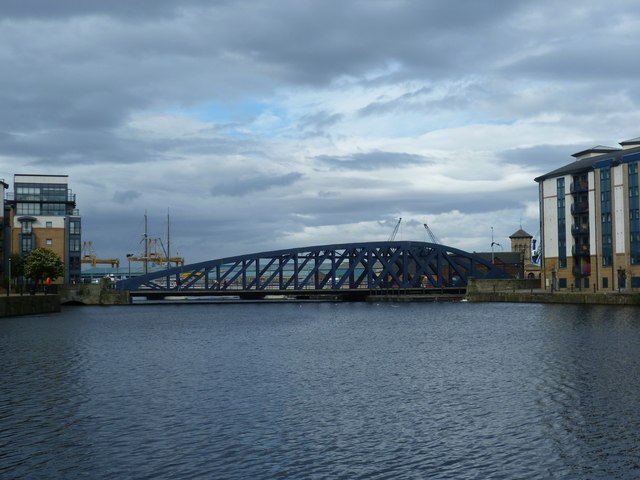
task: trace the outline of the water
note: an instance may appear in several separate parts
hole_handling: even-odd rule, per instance
[[[640,478],[640,321],[635,308],[502,304],[303,304],[198,305],[70,308],[57,315],[0,320],[0,478],[264,479],[561,478]]]

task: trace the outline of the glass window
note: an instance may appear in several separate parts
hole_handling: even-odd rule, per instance
[[[77,234],[79,235],[81,233],[80,228],[81,222],[79,221],[70,221],[69,226],[69,233],[72,234]]]
[[[52,228],[52,223],[51,221],[47,221],[46,224],[46,228]]]
[[[20,246],[21,254],[23,255],[30,252],[32,249],[33,244],[32,237],[30,236],[22,236],[20,240]]]
[[[48,238],[47,240],[46,238],[46,245],[48,246],[52,246],[53,242],[52,239]]]
[[[40,215],[40,205],[36,203],[17,203],[16,210],[16,215]]]
[[[23,234],[31,234],[32,232],[32,222],[28,221],[24,221],[23,223],[22,221],[22,228],[21,230]]]
[[[75,239],[70,239],[69,247],[69,251],[72,252],[79,252],[80,250],[80,239],[77,239],[73,238]]]

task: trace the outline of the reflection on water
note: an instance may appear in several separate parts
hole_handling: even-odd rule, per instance
[[[640,478],[640,330],[635,308],[499,304],[292,304],[148,306],[68,309],[59,315],[0,320],[0,478],[575,478]]]

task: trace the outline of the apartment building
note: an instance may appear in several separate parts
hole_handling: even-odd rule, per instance
[[[10,232],[9,247],[11,254],[26,255],[33,249],[41,247],[51,249],[61,258],[65,266],[64,279],[58,279],[57,283],[74,283],[80,281],[81,269],[81,218],[77,209],[75,196],[69,188],[67,175],[37,175],[15,174],[13,191],[7,195],[5,212],[9,215]]]
[[[544,287],[552,289],[573,289],[583,291],[614,291],[640,288],[640,217],[638,163],[640,159],[640,137],[619,143],[620,147],[598,146],[573,154],[574,161],[535,179],[539,185],[542,249],[542,277]]]

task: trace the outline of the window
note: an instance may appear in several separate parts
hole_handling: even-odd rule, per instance
[[[48,246],[52,246],[53,242],[52,239],[48,238],[46,240],[46,245]]]
[[[76,220],[72,220],[69,224],[69,233],[71,234],[75,234],[79,235],[81,232],[80,230],[81,222]]]
[[[51,221],[47,221],[46,224],[46,228],[50,229],[51,227],[52,229],[52,223]]]
[[[80,239],[73,238],[75,239],[70,239],[69,246],[69,251],[72,252],[79,252],[80,250]]]
[[[26,221],[22,222],[22,229],[21,227],[22,234],[23,234],[27,235],[32,233],[32,222],[30,221]]]
[[[22,236],[20,240],[20,246],[21,254],[23,255],[28,253],[32,250],[33,244],[33,240],[31,236]]]
[[[40,204],[32,203],[17,203],[16,208],[16,215],[40,215]]]

